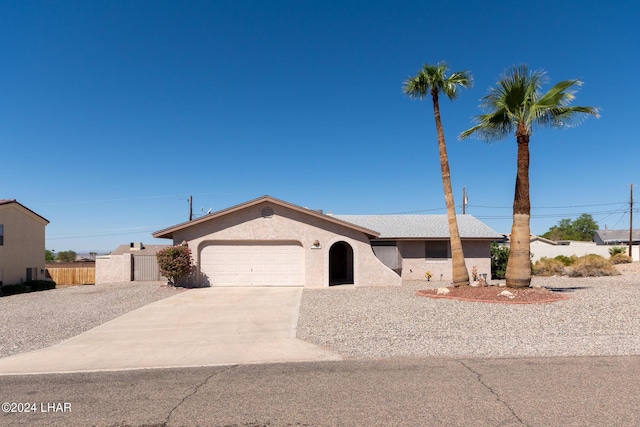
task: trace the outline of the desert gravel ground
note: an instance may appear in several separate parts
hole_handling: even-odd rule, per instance
[[[16,354],[48,347],[75,336],[115,318],[155,301],[174,295],[184,290],[162,286],[166,282],[126,282],[102,285],[66,286],[52,290],[2,297],[0,299],[0,312],[3,320],[0,324],[0,358]]]
[[[297,337],[333,350],[349,358],[421,357],[426,356],[455,357],[583,356],[640,354],[640,262],[617,267],[624,273],[620,277],[572,278],[564,277],[534,278],[534,282],[568,295],[568,300],[544,304],[520,305],[479,303],[416,297],[415,290],[447,285],[439,282],[408,282],[401,287],[304,289],[297,330]],[[0,358],[51,346],[152,302],[174,295],[185,290],[164,287],[160,282],[128,282],[118,284],[65,287],[53,290],[0,298],[0,311],[4,320],[0,325]]]
[[[449,285],[445,283],[423,282],[406,283],[403,287],[379,288],[310,289],[304,291],[297,331],[297,337],[338,352],[346,357],[370,359],[392,357],[511,357],[628,355],[640,354],[640,262],[618,268],[624,273],[619,276],[583,278],[555,277],[534,277],[532,282],[569,296],[567,300],[550,303],[526,305],[496,304],[416,297],[415,290]]]

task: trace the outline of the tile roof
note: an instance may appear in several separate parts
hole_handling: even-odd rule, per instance
[[[446,214],[439,215],[333,215],[338,219],[380,232],[379,238],[449,238],[448,220]],[[461,238],[500,239],[504,236],[471,215],[456,215]]]

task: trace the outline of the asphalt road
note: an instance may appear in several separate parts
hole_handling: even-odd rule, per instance
[[[5,376],[0,379],[0,400],[23,412],[3,412],[0,416],[1,426],[261,426],[601,426],[640,426],[640,356],[619,357],[486,359],[441,359],[319,362],[258,365],[241,365],[201,368],[141,370],[68,374]]]

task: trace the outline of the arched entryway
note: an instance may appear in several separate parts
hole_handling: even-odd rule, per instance
[[[354,283],[354,273],[353,250],[349,244],[343,241],[335,242],[330,248],[329,253],[329,285],[352,284]]]

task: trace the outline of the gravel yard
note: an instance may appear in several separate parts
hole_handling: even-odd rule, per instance
[[[568,294],[569,300],[550,303],[526,305],[496,304],[416,297],[415,290],[447,285],[430,282],[413,282],[397,288],[323,289],[304,291],[297,331],[297,337],[354,358],[417,357],[425,356],[448,357],[587,356],[640,354],[640,277],[637,266],[628,266],[629,272],[620,276],[585,278],[556,277],[534,278],[534,283]]]
[[[566,277],[534,278],[534,283],[568,294],[569,300],[550,303],[526,305],[496,304],[416,297],[416,290],[447,285],[439,282],[420,282],[406,283],[401,287],[304,289],[297,330],[297,337],[335,351],[346,357],[366,359],[392,357],[494,357],[623,355],[640,354],[640,262],[617,267],[624,273],[620,277],[570,278]],[[0,311],[5,321],[0,324],[0,358],[54,345],[147,304],[176,294],[185,290],[164,287],[160,282],[129,282],[118,284],[66,287],[53,290],[0,298]]]
[[[70,338],[147,304],[176,294],[182,290],[160,286],[165,282],[127,282],[107,285],[93,285],[62,287],[52,290],[10,296],[0,298],[0,311],[4,320],[0,325],[0,358],[16,354],[48,347]]]

